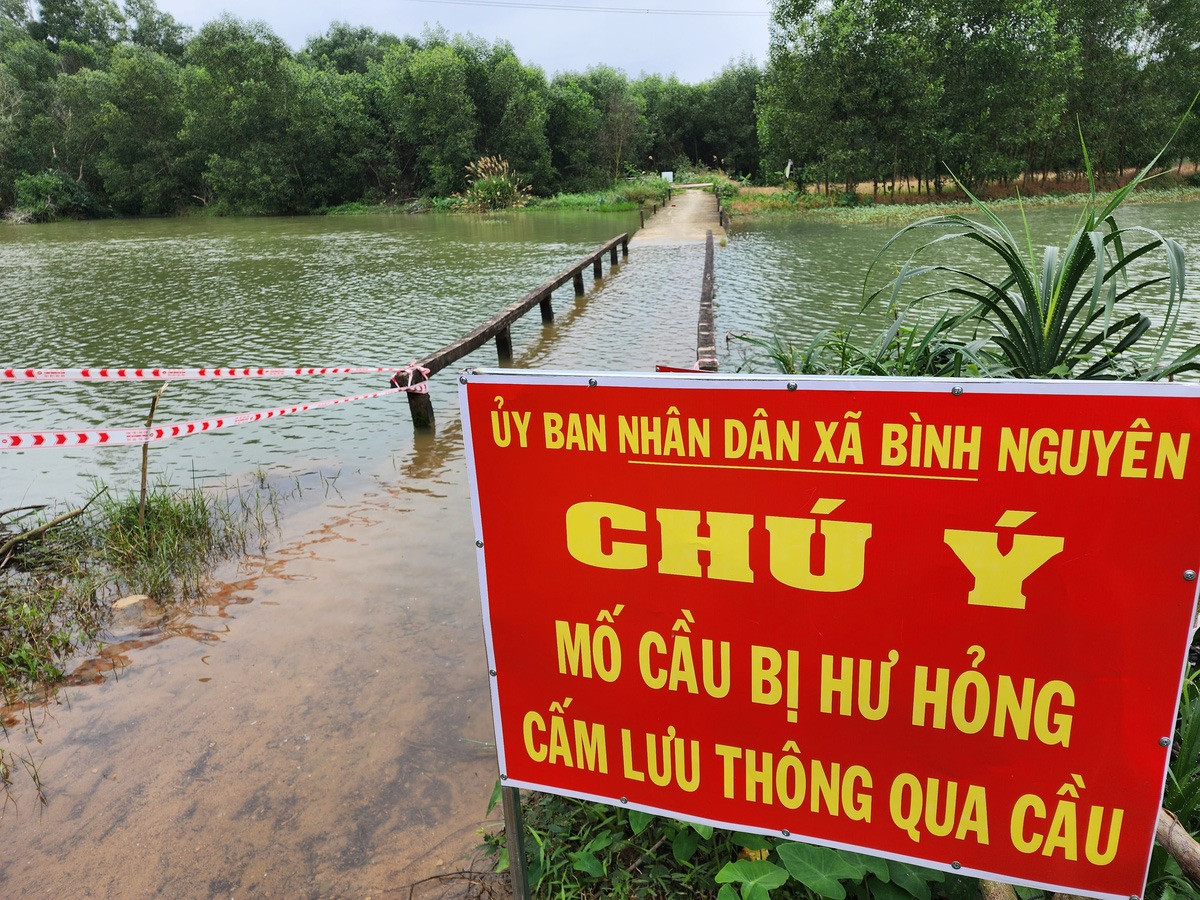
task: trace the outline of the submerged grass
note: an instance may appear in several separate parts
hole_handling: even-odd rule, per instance
[[[112,602],[124,594],[143,594],[163,604],[198,594],[217,560],[245,552],[253,536],[263,536],[278,519],[278,497],[263,479],[249,489],[238,489],[224,496],[195,488],[179,490],[161,484],[148,491],[143,520],[139,522],[139,495],[134,492],[118,497],[101,488],[81,513],[37,534],[51,518],[43,509],[31,523],[28,516],[0,516],[0,544],[17,539],[0,567],[0,693],[5,704],[15,701],[26,689],[60,680],[70,656],[93,647],[108,620]]]
[[[743,219],[797,217],[812,221],[836,224],[876,224],[903,225],[934,215],[950,214],[973,211],[975,207],[968,199],[917,203],[862,203],[855,205],[839,205],[836,198],[826,198],[822,195],[783,192],[779,193],[740,193],[727,207],[732,216]],[[989,200],[988,205],[995,209],[1018,208],[1083,207],[1093,200],[1089,192],[1077,192],[1068,194]],[[1141,187],[1124,201],[1124,205],[1180,202],[1200,200],[1200,187],[1176,185],[1168,186]],[[1102,204],[1116,192],[1097,193],[1096,198]]]

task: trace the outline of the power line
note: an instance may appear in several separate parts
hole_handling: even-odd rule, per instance
[[[483,7],[492,7],[551,11],[625,13],[649,15],[659,15],[699,17],[766,17],[770,14],[764,11],[691,10],[687,9],[660,9],[645,7],[622,7],[557,3],[520,2],[520,0],[408,0],[414,2],[441,5],[449,5]]]

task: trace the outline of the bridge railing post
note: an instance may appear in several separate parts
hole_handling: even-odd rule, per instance
[[[511,331],[509,327],[505,327],[496,333],[495,340],[499,362],[508,362],[512,360],[513,355],[511,335]]]
[[[584,296],[584,270],[591,262],[597,280],[602,277],[604,252],[608,251],[613,264],[617,262],[617,245],[621,246],[623,254],[628,257],[629,232],[617,236],[537,287],[456,341],[425,357],[415,364],[411,373],[398,372],[391,384],[399,388],[418,384],[494,339],[501,364],[513,359],[511,324],[535,306],[539,306],[543,323],[549,324],[555,321],[551,293],[571,280],[577,296]],[[408,396],[411,417],[416,429],[432,428],[434,424],[433,404],[426,392],[409,391]]]

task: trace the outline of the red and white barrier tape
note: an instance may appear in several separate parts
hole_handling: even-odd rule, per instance
[[[27,449],[49,447],[140,445],[280,417],[285,415],[405,392],[425,393],[428,389],[427,382],[421,382],[411,387],[398,387],[370,393],[230,416],[148,428],[93,430],[77,430],[57,432],[28,432],[0,433],[0,450]]]
[[[0,368],[0,381],[56,382],[73,381],[179,380],[242,378],[265,378],[326,375],[370,374],[412,372],[414,366],[394,367],[335,367],[289,368],[246,367],[236,368],[122,368],[114,367],[69,369]]]

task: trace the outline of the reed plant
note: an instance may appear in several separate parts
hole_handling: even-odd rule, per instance
[[[464,198],[470,206],[477,209],[490,210],[524,207],[532,188],[523,180],[506,160],[499,156],[484,156],[466,166],[467,190]]]

